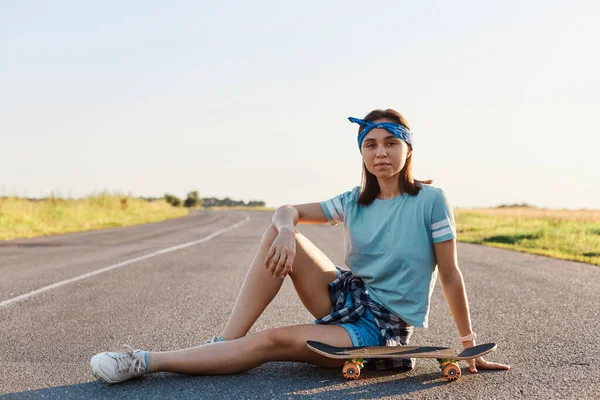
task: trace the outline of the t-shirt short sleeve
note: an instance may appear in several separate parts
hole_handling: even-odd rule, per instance
[[[321,207],[330,223],[333,226],[344,222],[345,211],[350,204],[354,195],[355,195],[356,189],[345,192],[326,201],[320,202]]]
[[[451,207],[444,192],[440,191],[435,199],[432,211],[431,228],[430,230],[433,243],[437,243],[454,239],[456,239],[456,227],[453,212]]]

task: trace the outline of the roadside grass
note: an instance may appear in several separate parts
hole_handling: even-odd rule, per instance
[[[563,259],[600,265],[600,210],[553,210],[532,208],[507,207],[482,209],[455,209],[458,241],[504,248]],[[189,214],[186,207],[174,207],[164,201],[159,200],[150,202],[129,196],[105,193],[75,200],[52,197],[34,201],[13,197],[0,197],[0,240],[23,238],[141,224],[179,217]],[[240,210],[253,210],[274,212],[275,208],[263,207],[212,207],[206,209],[217,210],[235,209]]]
[[[499,208],[495,209],[454,209],[456,219],[458,240],[460,241],[510,249],[562,259],[584,262],[600,266],[600,211],[592,210],[553,210],[530,208]]]
[[[51,198],[33,201],[26,199],[11,197],[0,198],[0,240],[5,240],[17,238],[26,238],[115,227],[127,226],[159,221],[183,216],[188,214],[188,209],[173,207],[164,201],[157,201],[149,202],[142,199],[115,194],[103,193],[81,199],[71,199]],[[124,205],[122,199],[127,199]]]

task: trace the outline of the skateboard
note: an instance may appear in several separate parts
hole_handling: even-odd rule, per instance
[[[320,342],[312,341],[306,341],[308,348],[317,353],[326,357],[336,359],[345,359],[346,362],[342,370],[342,374],[346,380],[356,380],[360,375],[360,371],[363,367],[364,358],[433,358],[437,359],[445,379],[449,381],[454,381],[460,378],[461,374],[461,370],[458,361],[471,359],[482,356],[496,350],[497,345],[493,343],[483,344],[462,350],[460,353],[455,349],[444,347],[395,346],[373,346],[351,347],[335,347]]]

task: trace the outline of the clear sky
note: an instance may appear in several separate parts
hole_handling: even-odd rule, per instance
[[[52,193],[77,197],[104,190],[124,192],[139,196],[161,196],[167,192],[184,197],[188,191],[198,190],[200,195],[266,201],[268,205],[322,201],[360,184],[361,160],[356,141],[356,125],[347,122],[348,116],[363,117],[374,108],[394,108],[409,121],[415,138],[414,169],[416,179],[434,179],[434,185],[444,189],[454,207],[473,207],[526,202],[538,206],[556,208],[600,208],[600,131],[598,117],[600,110],[600,2],[596,1],[282,1],[37,1],[15,0],[0,2],[0,195],[46,196]]]

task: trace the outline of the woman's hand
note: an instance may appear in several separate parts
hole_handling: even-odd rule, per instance
[[[296,245],[295,232],[287,228],[282,228],[279,232],[270,249],[266,257],[264,264],[269,273],[274,277],[284,278],[289,273],[293,272],[292,266],[296,255]]]
[[[504,364],[485,361],[483,357],[476,358],[467,360],[469,367],[471,373],[477,373],[478,369],[485,370],[509,370],[511,366]],[[463,347],[466,349],[475,345],[474,341],[463,342]]]

